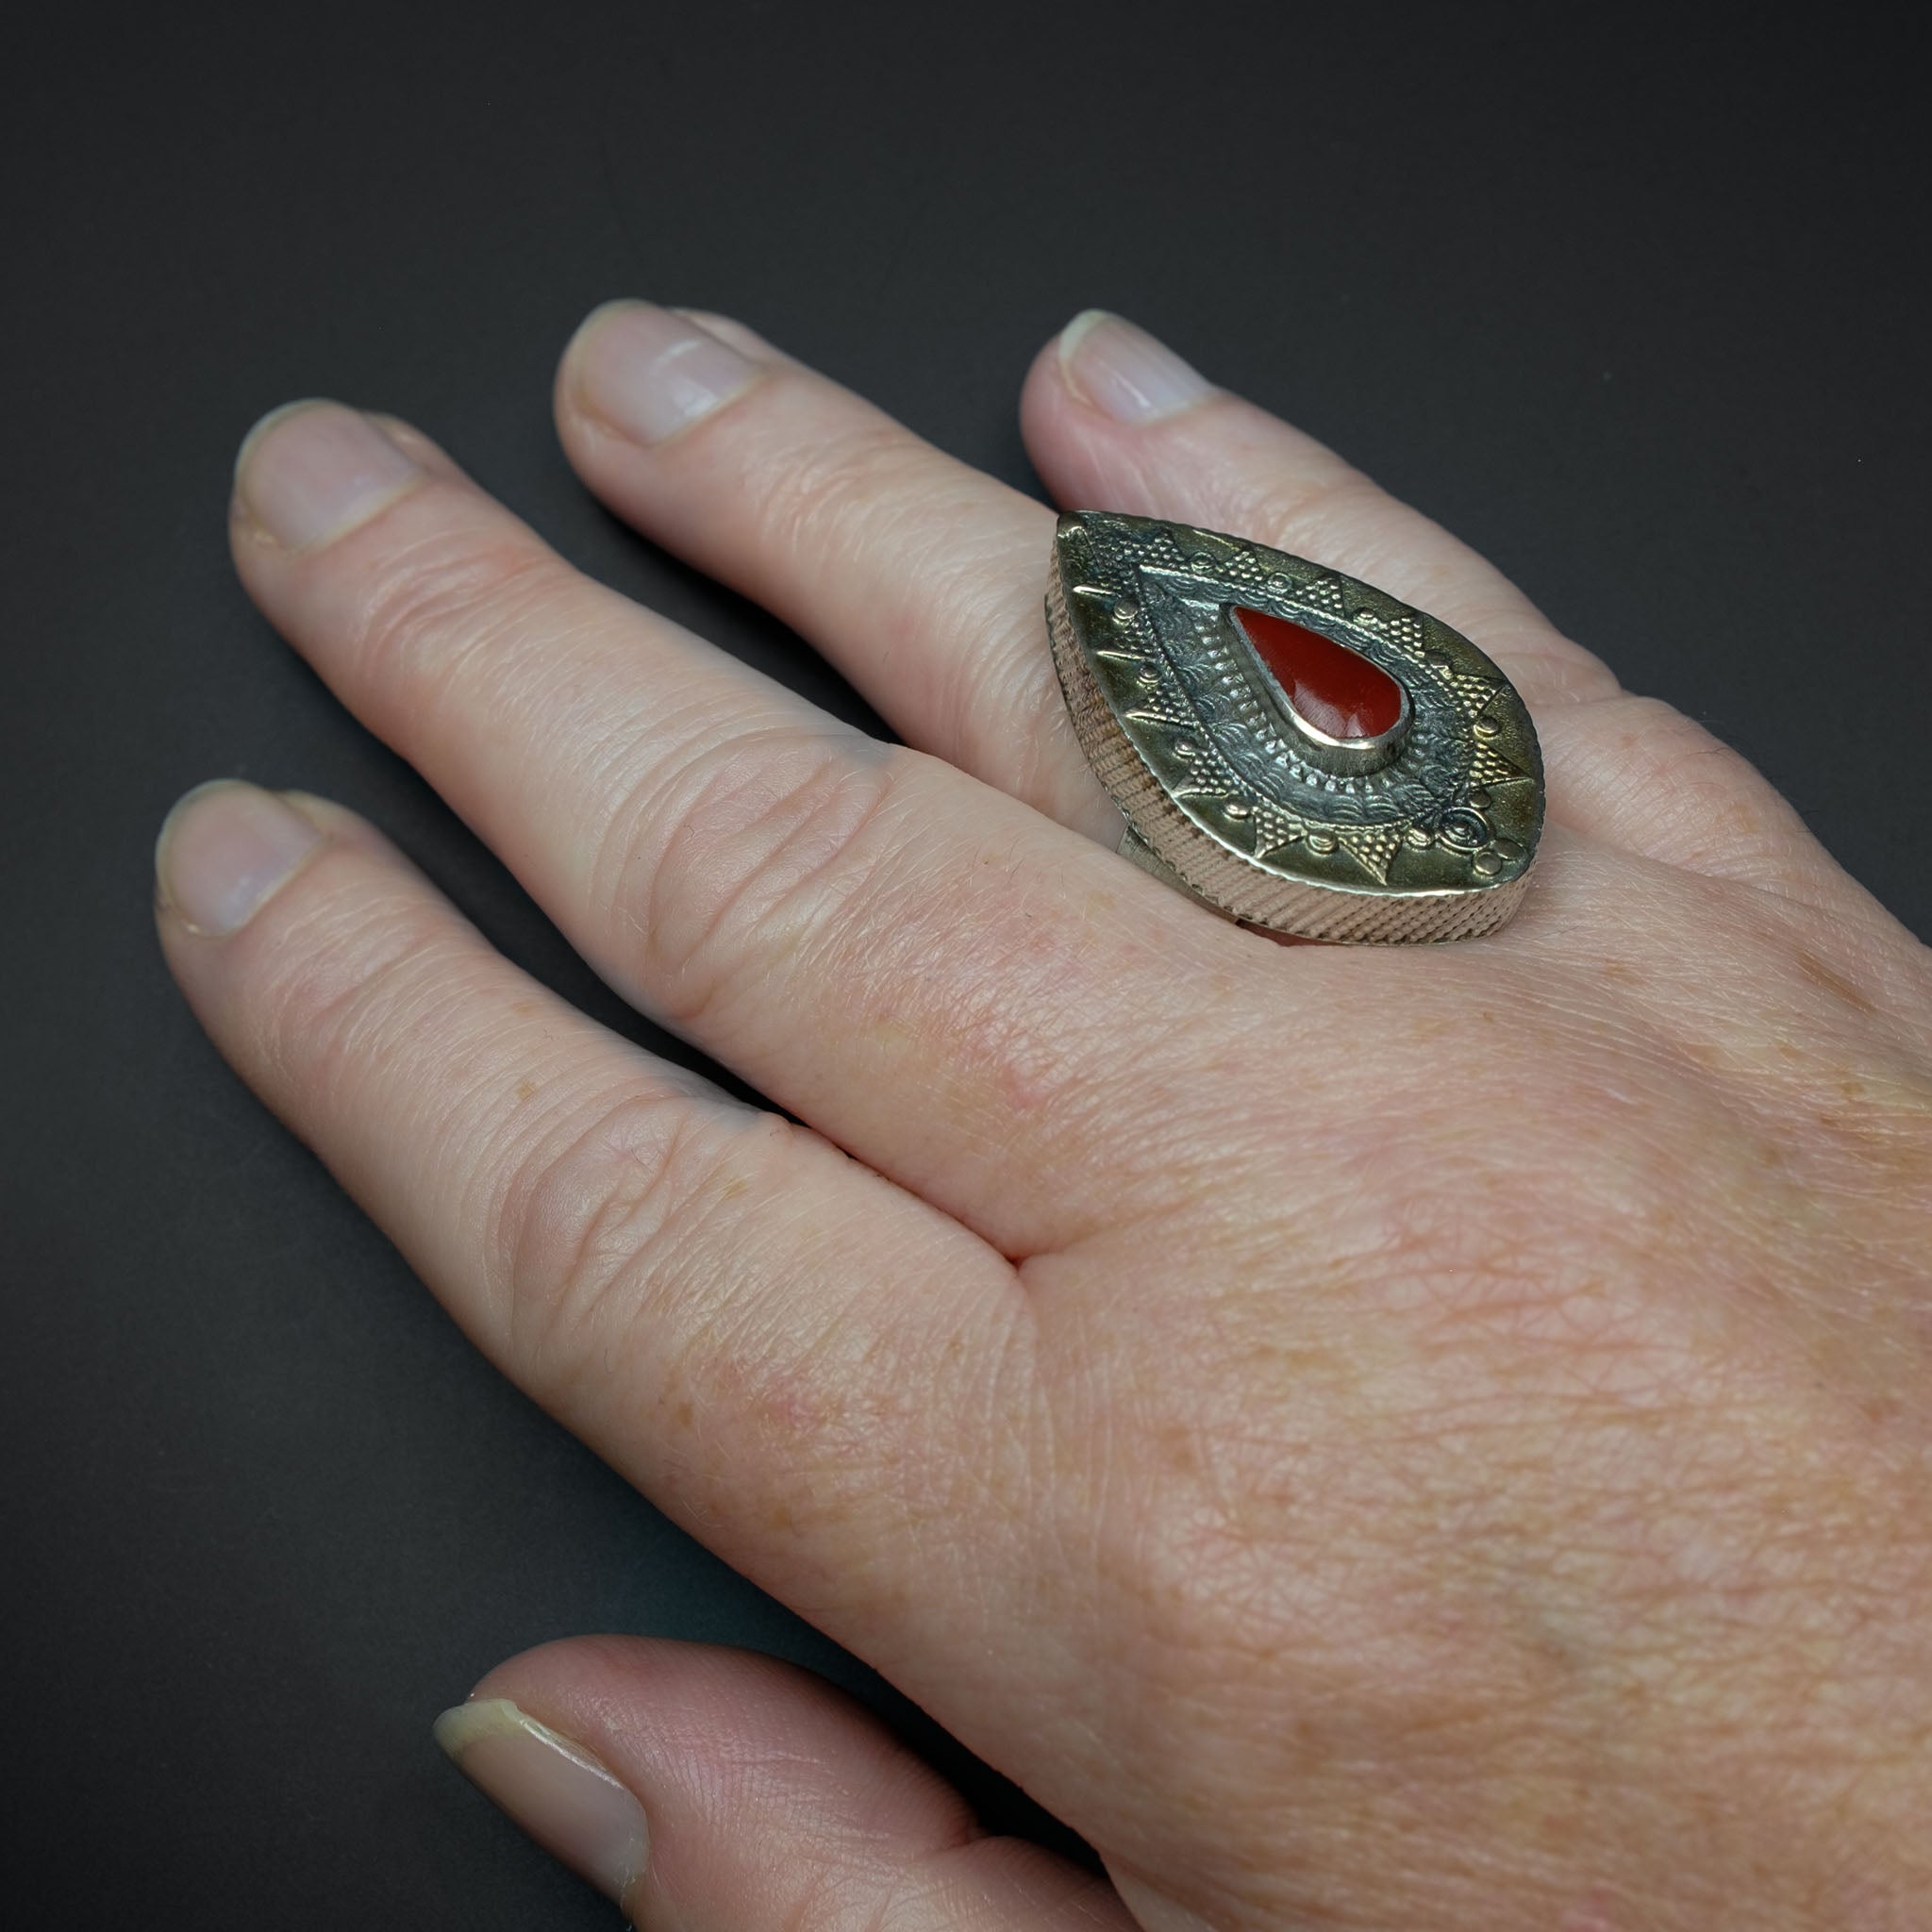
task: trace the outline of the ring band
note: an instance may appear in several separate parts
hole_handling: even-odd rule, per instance
[[[1245,540],[1165,521],[1083,511],[1058,519],[1046,605],[1054,661],[1082,751],[1126,820],[1123,854],[1228,918],[1274,934],[1358,943],[1449,941],[1496,930],[1519,908],[1541,828],[1544,791],[1540,747],[1526,709],[1509,680],[1475,645],[1436,619],[1345,575]]]

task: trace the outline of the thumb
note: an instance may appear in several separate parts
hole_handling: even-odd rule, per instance
[[[1105,1881],[1024,1840],[983,1835],[961,1795],[842,1692],[798,1668],[743,1651],[659,1640],[589,1637],[541,1646],[500,1666],[435,1725],[438,1740],[461,1770],[534,1838],[621,1905],[642,1932],[857,1932],[888,1924],[900,1932],[1129,1932],[1137,1924]]]

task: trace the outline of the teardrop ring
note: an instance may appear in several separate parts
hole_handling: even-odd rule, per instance
[[[1500,669],[1471,641],[1432,616],[1337,571],[1242,539],[1174,523],[1091,510],[1059,518],[1045,608],[1055,663],[1082,752],[1127,821],[1122,853],[1224,916],[1274,934],[1354,943],[1432,941],[1473,937],[1498,929],[1519,908],[1543,823],[1543,778],[1537,735],[1520,696]]]

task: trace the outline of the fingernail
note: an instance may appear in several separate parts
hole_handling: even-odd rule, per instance
[[[658,443],[708,414],[745,390],[762,372],[762,367],[683,315],[644,303],[625,301],[603,305],[582,323],[567,355],[576,396],[584,408],[629,438],[646,445]]]
[[[1213,392],[1213,386],[1161,342],[1125,320],[1102,309],[1088,309],[1068,324],[1058,340],[1060,367],[1067,383],[1084,401],[1122,423],[1141,424],[1174,414]]]
[[[361,412],[331,401],[308,399],[281,406],[259,420],[242,443],[236,465],[236,492],[253,520],[282,546],[294,550],[319,548],[365,521],[424,477],[422,469]]]
[[[442,1712],[433,1726],[436,1740],[458,1768],[533,1839],[613,1899],[621,1902],[648,1857],[648,1832],[642,1809],[634,1794],[583,1748],[535,1720],[509,1700],[492,1699],[470,1702]]]
[[[168,812],[155,847],[157,878],[160,894],[191,930],[208,936],[225,936],[240,930],[324,840],[314,825],[274,794],[238,780],[217,779],[190,790]]]

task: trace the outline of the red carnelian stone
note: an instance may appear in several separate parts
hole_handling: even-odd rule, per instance
[[[1299,718],[1332,740],[1375,739],[1393,729],[1401,720],[1403,698],[1397,681],[1364,657],[1325,636],[1281,617],[1245,608],[1235,608],[1234,616]]]

